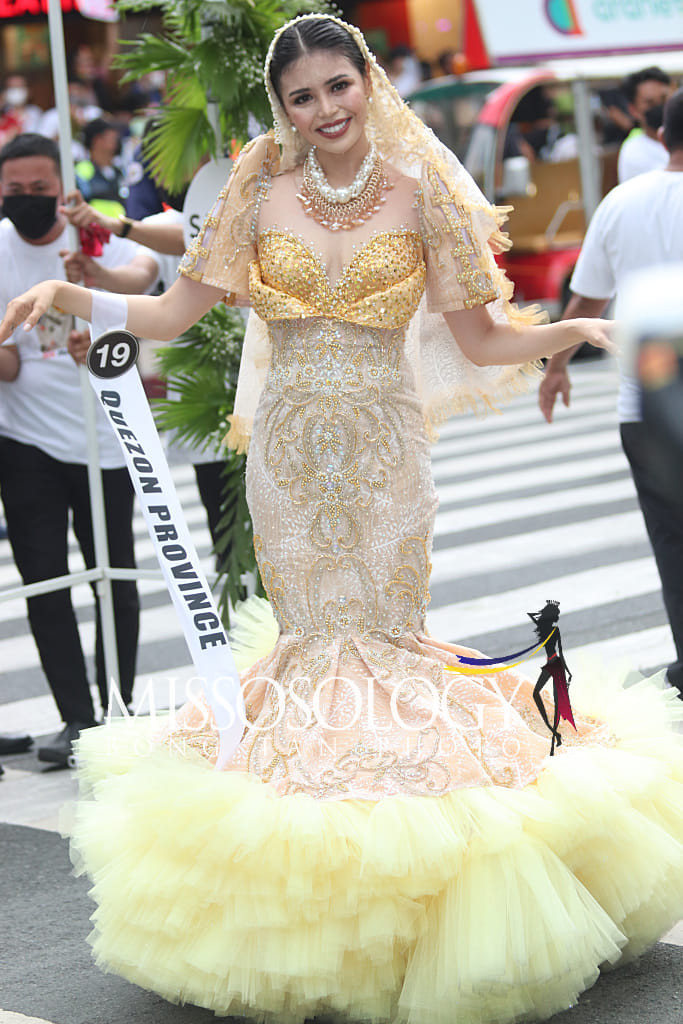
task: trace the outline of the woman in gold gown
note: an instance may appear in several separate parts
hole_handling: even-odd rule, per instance
[[[83,734],[79,754],[84,793],[71,835],[74,860],[93,879],[95,956],[101,965],[172,1000],[198,1003],[222,1014],[292,1022],[331,1012],[362,1020],[470,1024],[544,1018],[572,1004],[605,965],[640,953],[683,915],[683,755],[672,724],[680,705],[648,683],[622,691],[600,677],[573,685],[577,730],[552,760],[530,682],[512,670],[488,675],[444,671],[466,652],[425,632],[435,495],[428,448],[441,421],[463,408],[489,405],[528,386],[536,360],[585,338],[609,348],[606,326],[595,320],[539,325],[509,304],[510,288],[493,257],[505,244],[500,221],[454,158],[401,102],[356,30],[333,18],[313,15],[294,20],[273,41],[265,70],[276,130],[246,147],[167,296],[128,298],[128,326],[134,333],[173,337],[219,299],[250,304],[257,315],[248,332],[229,443],[248,450],[247,486],[260,571],[278,627],[274,644],[260,637],[257,615],[241,646],[264,653],[242,676],[248,721],[241,742],[226,765],[216,772],[217,734],[207,710],[191,704],[158,743],[140,744],[140,722]],[[12,303],[5,322],[35,321],[52,301],[88,319],[93,311],[88,291],[51,281]]]

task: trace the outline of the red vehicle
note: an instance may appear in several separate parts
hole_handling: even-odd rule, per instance
[[[556,61],[537,67],[494,68],[428,82],[409,98],[414,109],[461,159],[491,202],[512,208],[507,226],[514,247],[500,259],[514,285],[517,302],[541,302],[552,316],[558,316],[567,300],[569,282],[590,217],[603,195],[615,185],[619,140],[609,103],[624,75],[655,62],[676,79],[683,70],[683,50],[650,55],[638,54]]]

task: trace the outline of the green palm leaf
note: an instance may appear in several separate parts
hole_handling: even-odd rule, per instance
[[[205,96],[194,79],[185,79],[177,81],[169,96],[169,103],[161,109],[146,137],[145,152],[156,180],[172,191],[179,191],[191,179],[205,154],[215,149],[215,134],[207,116]]]
[[[205,155],[222,155],[233,141],[246,142],[249,113],[267,128],[271,115],[263,81],[262,67],[271,38],[283,23],[301,13],[331,10],[325,0],[162,0],[164,32],[159,35],[143,34],[116,59],[129,81],[155,70],[167,71],[168,96],[145,140],[145,154],[159,183],[177,193],[187,184]],[[178,343],[161,351],[162,370],[172,382],[179,400],[156,402],[155,414],[160,427],[175,430],[180,438],[214,449],[224,460],[223,516],[216,550],[222,581],[220,607],[227,624],[229,605],[242,597],[242,574],[256,569],[251,522],[246,502],[244,479],[246,459],[222,447],[221,441],[227,431],[227,416],[232,412],[244,327],[240,314],[219,305],[181,338]],[[159,9],[159,0],[115,0],[120,12]],[[209,103],[217,116],[208,118]]]
[[[170,35],[161,37],[143,33],[135,41],[123,40],[122,44],[127,48],[117,57],[117,65],[126,70],[122,81],[131,81],[151,71],[162,70],[173,70],[177,73],[192,74],[194,69],[191,55],[181,41],[177,40]]]
[[[234,139],[239,145],[247,140],[249,114],[265,127],[270,127],[271,115],[263,81],[263,63],[272,36],[285,21],[299,13],[331,9],[326,0],[169,0],[162,4],[164,35],[145,34],[127,47],[117,60],[129,81],[155,69],[167,71],[169,90],[166,102],[161,109],[156,128],[145,141],[145,154],[159,183],[174,193],[183,190],[203,157],[222,155]],[[117,0],[116,5],[121,12],[159,9],[158,0]],[[216,105],[219,138],[207,114],[207,102]]]

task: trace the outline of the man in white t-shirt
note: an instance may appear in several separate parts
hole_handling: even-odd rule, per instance
[[[68,533],[69,517],[88,567],[95,561],[87,472],[86,433],[78,368],[66,348],[75,332],[71,317],[52,307],[32,331],[16,330],[12,338],[21,363],[17,379],[0,381],[0,486],[14,558],[25,585],[68,573]],[[0,188],[4,217],[0,224],[0,309],[19,292],[44,279],[65,278],[60,254],[67,246],[66,219],[57,206],[62,200],[58,150],[54,141],[33,133],[18,136],[0,150]],[[80,729],[96,723],[80,637],[68,588],[27,599],[29,619],[43,668],[65,725],[61,734],[38,751],[39,759],[65,765]],[[133,491],[118,443],[101,410],[97,408],[97,428],[111,565],[118,567],[134,567],[132,520]],[[112,584],[122,698],[127,704],[131,701],[137,648],[139,605],[135,581],[125,581]],[[114,238],[100,259],[106,266],[129,265],[131,275],[154,275],[157,267],[133,242]],[[97,607],[96,676],[102,702],[107,702],[107,688],[100,632],[99,611]]]
[[[564,318],[600,316],[630,274],[663,263],[683,262],[683,89],[679,89],[666,103],[662,138],[670,155],[666,169],[642,174],[613,189],[602,201],[591,220],[570,285],[573,294],[564,312]],[[668,667],[668,680],[683,693],[683,505],[676,493],[665,493],[652,472],[652,442],[640,414],[640,391],[636,380],[621,373],[618,406],[622,444],[627,455],[661,579],[664,600],[677,651],[677,661]],[[551,422],[556,397],[561,393],[565,405],[569,405],[570,385],[567,366],[578,346],[555,355],[547,363],[539,394],[539,404],[546,419]],[[656,450],[656,457],[675,467],[671,477],[678,483],[683,479],[683,460],[673,442],[669,451]]]
[[[658,137],[658,132],[662,122],[664,104],[671,93],[671,78],[658,67],[649,67],[625,77],[620,87],[627,100],[629,111],[637,125],[622,144],[618,157],[618,182],[622,183],[631,178],[651,170],[663,169],[668,163],[669,153]]]

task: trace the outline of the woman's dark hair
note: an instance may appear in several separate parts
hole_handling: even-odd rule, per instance
[[[269,69],[270,81],[281,104],[283,103],[280,88],[281,77],[286,69],[303,55],[317,51],[325,51],[336,52],[346,57],[362,76],[366,76],[366,61],[355,40],[346,29],[331,19],[323,18],[312,18],[307,20],[303,20],[287,28],[279,38],[274,48]]]
[[[558,603],[554,601],[547,601],[543,609],[538,612],[532,613],[528,613],[535,625],[535,631],[539,640],[544,640],[548,628],[552,626],[558,621],[560,613]]]
[[[6,161],[28,157],[45,156],[54,162],[57,173],[60,173],[60,152],[57,143],[53,140],[37,133],[24,133],[14,137],[0,149],[0,170]]]

